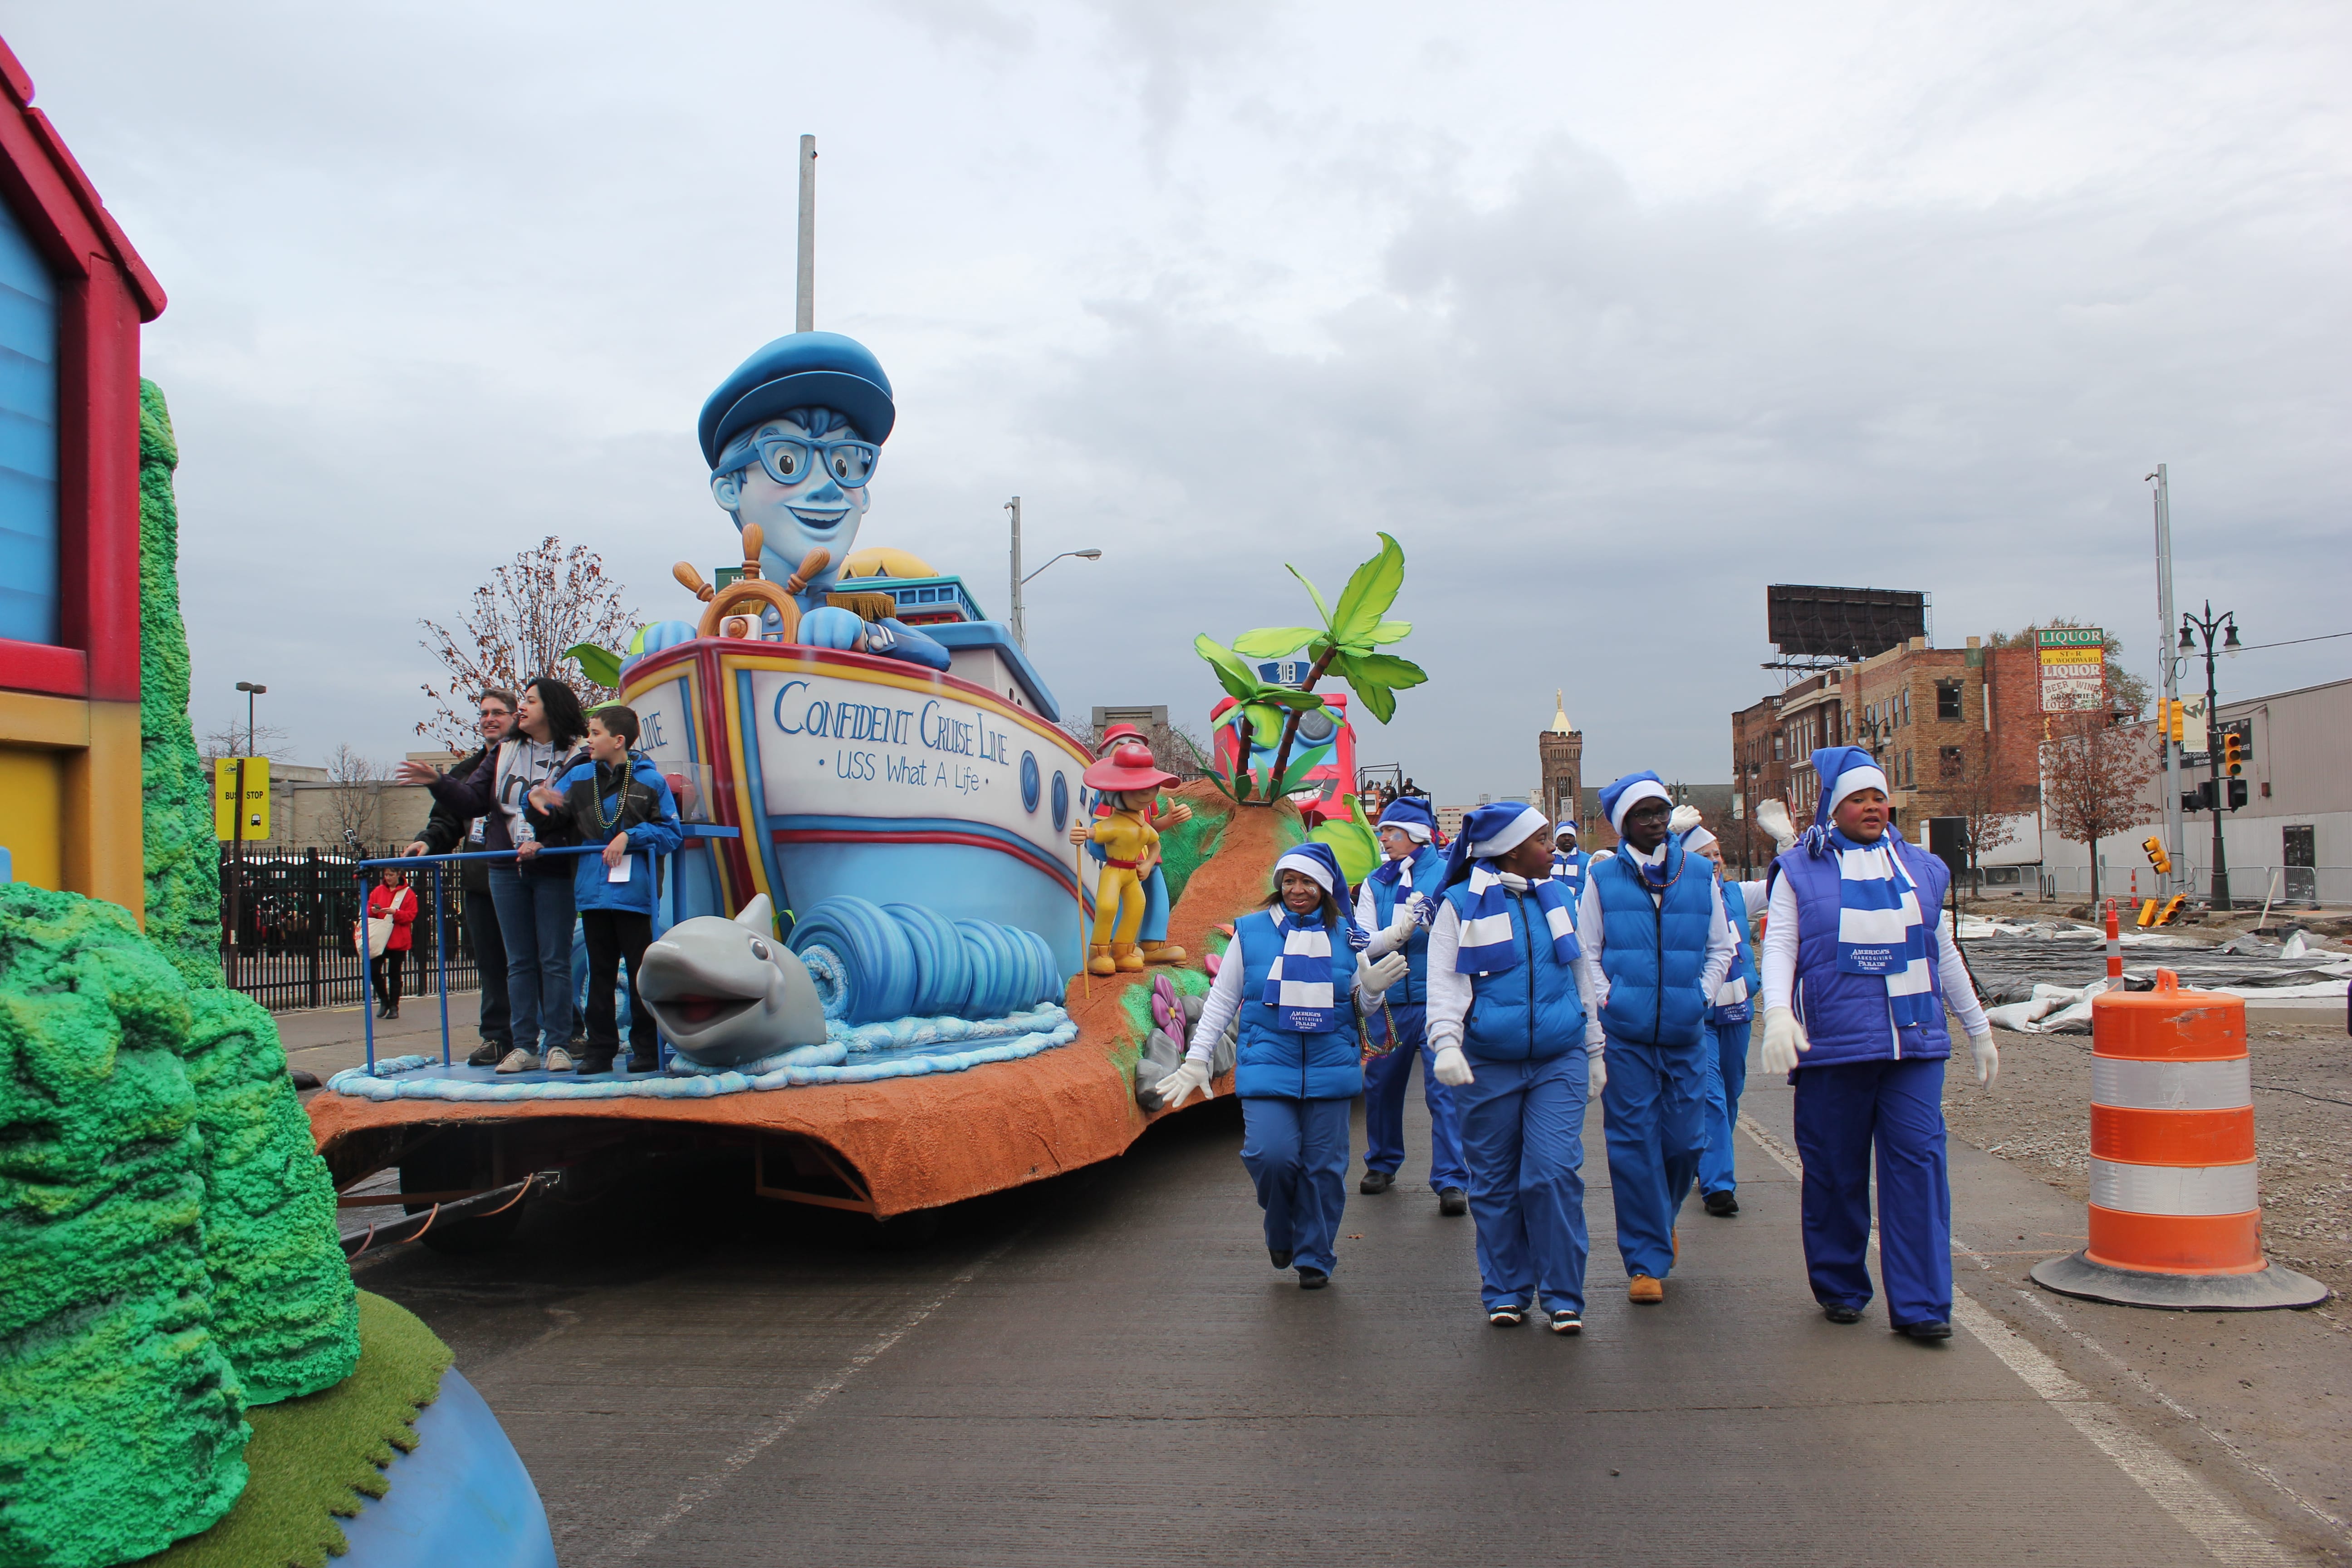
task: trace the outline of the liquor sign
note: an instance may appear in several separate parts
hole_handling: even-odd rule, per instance
[[[2044,712],[2101,708],[2105,700],[2104,674],[2105,637],[2101,628],[2063,627],[2038,630],[2036,636],[2040,658],[2042,708]]]

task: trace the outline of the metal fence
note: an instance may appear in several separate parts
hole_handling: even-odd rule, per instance
[[[2352,904],[2352,868],[2242,865],[2232,863],[2228,871],[2232,905],[2260,909],[2267,898],[2274,909],[2340,908]],[[2091,872],[2088,867],[2024,868],[2028,879],[2038,877],[2044,900],[2090,896]],[[2100,891],[2103,897],[2122,897],[2128,893],[2137,869],[2141,897],[2153,896],[2158,891],[2152,873],[2144,864],[2108,864],[2100,868]],[[2210,868],[2200,865],[2189,867],[2186,890],[2196,900],[2210,898]]]
[[[357,1004],[368,999],[367,964],[354,936],[362,898],[358,867],[352,857],[310,850],[298,854],[221,856],[223,968],[228,984],[274,1012]],[[420,905],[401,980],[404,995],[435,994],[436,945],[446,928],[447,983],[451,992],[476,990],[479,976],[462,919],[463,895],[459,872],[445,867],[437,905],[429,870],[409,879]],[[379,853],[397,855],[396,845]]]

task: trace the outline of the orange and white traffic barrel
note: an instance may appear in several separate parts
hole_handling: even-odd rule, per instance
[[[2235,995],[2181,990],[2174,972],[2160,969],[2150,992],[2112,990],[2095,996],[2088,1246],[2067,1258],[2047,1260],[2031,1270],[2035,1282],[2064,1295],[2134,1306],[2215,1310],[2309,1307],[2328,1298],[2326,1285],[2268,1261],[2263,1253],[2244,1001]]]

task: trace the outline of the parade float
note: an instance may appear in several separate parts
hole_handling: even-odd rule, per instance
[[[1181,1037],[1209,976],[1187,957],[1258,896],[1275,855],[1304,832],[1295,809],[1239,811],[1227,794],[1157,773],[1147,748],[1118,797],[1163,823],[1149,866],[1118,866],[1098,854],[1105,781],[1138,759],[1094,755],[1062,726],[1056,696],[1004,623],[988,618],[962,579],[902,551],[858,543],[881,451],[897,419],[893,389],[872,352],[841,334],[807,331],[770,342],[741,363],[706,401],[698,429],[712,498],[732,526],[735,559],[718,568],[678,563],[680,617],[641,627],[628,648],[601,656],[680,807],[686,843],[666,864],[639,990],[667,1044],[659,1070],[583,1075],[469,1068],[453,1052],[379,1059],[333,1078],[310,1108],[320,1149],[345,1189],[391,1167],[417,1204],[552,1184],[613,1163],[732,1152],[761,1196],[892,1218],[1081,1168],[1125,1151],[1154,1114],[1147,1042]],[[1161,930],[1088,969],[1101,880],[1157,887]],[[457,1214],[424,1239],[451,1249],[490,1244],[520,1222],[525,1205],[488,1218]]]
[[[962,580],[904,552],[858,544],[896,400],[872,352],[842,335],[804,330],[760,347],[707,399],[697,427],[713,500],[732,523],[740,566],[674,571],[695,616],[653,623],[603,659],[642,727],[640,744],[680,801],[686,844],[666,865],[639,989],[667,1043],[658,1069],[575,1074],[469,1068],[454,1052],[377,1059],[336,1075],[310,1107],[320,1150],[345,1188],[393,1167],[416,1209],[550,1186],[626,1162],[731,1152],[760,1196],[893,1218],[1069,1172],[1123,1152],[1160,1109],[1151,1089],[1181,1051],[1231,920],[1263,899],[1273,859],[1309,833],[1332,843],[1354,878],[1377,864],[1377,846],[1351,792],[1318,793],[1346,715],[1311,688],[1329,671],[1382,716],[1420,671],[1377,648],[1410,629],[1383,618],[1402,578],[1402,552],[1387,538],[1317,627],[1269,628],[1237,639],[1254,657],[1307,651],[1299,678],[1264,680],[1229,649],[1212,658],[1254,735],[1246,755],[1226,746],[1207,777],[1178,789],[1138,736],[1107,733],[1096,756],[1062,727],[1056,696],[1004,624],[987,618]],[[524,1213],[510,1202],[494,1217],[453,1216],[424,1239],[450,1249],[495,1244]]]

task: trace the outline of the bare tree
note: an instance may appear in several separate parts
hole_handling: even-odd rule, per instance
[[[1956,814],[1962,817],[1968,841],[1973,895],[1981,889],[1981,854],[2018,842],[2017,785],[1996,780],[1990,740],[1978,748],[1973,765],[1962,778],[1947,785],[1946,797]]]
[[[617,695],[589,679],[564,650],[585,642],[617,651],[625,647],[638,625],[637,615],[624,603],[624,589],[606,576],[598,555],[582,545],[566,548],[551,534],[490,574],[452,628],[428,619],[419,623],[429,636],[419,643],[442,665],[444,679],[421,689],[435,706],[434,715],[415,726],[416,732],[462,752],[477,745],[475,698],[486,687],[518,689],[528,679],[551,674],[569,682],[589,707]]]
[[[283,729],[268,724],[256,725],[249,731],[244,723],[232,722],[207,732],[199,742],[200,757],[207,762],[225,757],[247,756],[273,756],[285,761],[288,734]]]
[[[346,843],[370,844],[379,835],[383,788],[389,771],[352,751],[347,744],[338,744],[326,764],[334,823],[339,837]]]
[[[2159,763],[2144,724],[2117,722],[2115,715],[2094,709],[2046,715],[2048,739],[2042,749],[2043,820],[2064,840],[2085,844],[2091,867],[2093,904],[2100,896],[2098,840],[2150,821],[2160,810],[2147,789]]]

